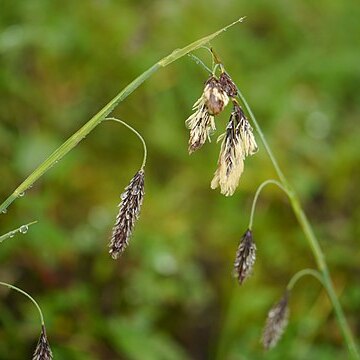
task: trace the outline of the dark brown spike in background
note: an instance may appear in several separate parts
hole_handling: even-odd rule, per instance
[[[241,284],[251,275],[253,267],[255,262],[256,256],[256,246],[253,240],[252,232],[248,229],[241,239],[236,255],[234,266],[234,274],[237,278],[240,284]]]
[[[134,227],[134,225],[139,216],[144,194],[144,171],[142,168],[134,175],[129,184],[125,189],[121,196],[121,201],[119,205],[120,209],[116,219],[116,221],[109,246],[110,250],[109,252],[113,259],[117,259],[119,255],[121,255],[127,246]]]
[[[285,291],[285,293],[278,303],[275,304],[270,310],[268,314],[265,326],[263,333],[262,342],[265,349],[267,350],[273,347],[277,344],[281,337],[287,325],[288,321],[288,317],[289,313],[288,306],[289,293]]]
[[[52,360],[53,358],[51,349],[47,338],[45,326],[43,324],[40,336],[38,341],[37,346],[33,355],[32,360]]]

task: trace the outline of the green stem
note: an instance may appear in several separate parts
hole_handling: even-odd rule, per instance
[[[38,311],[40,316],[41,324],[43,326],[45,325],[44,320],[44,318],[40,307],[33,297],[31,296],[26,292],[19,288],[15,286],[4,282],[0,282],[0,285],[5,286],[11,289],[15,290],[20,293],[24,295],[31,300],[36,307]]]
[[[338,322],[341,331],[349,352],[353,359],[360,359],[360,356],[356,344],[340,303],[337,297],[324,255],[310,223],[301,205],[298,197],[294,189],[290,186],[279,165],[256,119],[249,105],[240,90],[238,88],[238,94],[250,117],[259,135],[278,176],[282,184],[287,191],[292,208],[301,227],[304,233],[315,258],[317,266],[323,277],[323,283],[334,309]]]
[[[309,275],[314,277],[315,278],[325,287],[324,283],[323,278],[320,273],[316,270],[312,269],[303,269],[294,274],[292,278],[290,280],[287,286],[287,290],[290,291],[291,291],[297,282],[299,280],[304,276]]]
[[[211,76],[213,73],[213,71],[208,68],[204,63],[203,61],[193,54],[189,53],[191,54],[188,54],[188,55],[196,64],[202,66]]]
[[[108,117],[110,118],[105,118],[105,120],[110,120],[115,121],[120,123],[129,129],[134,133],[135,133],[142,143],[144,151],[143,160],[141,167],[142,168],[144,168],[145,165],[147,160],[147,147],[144,139],[138,131],[124,121],[113,117]]]
[[[258,199],[259,196],[263,188],[269,184],[274,184],[280,188],[282,190],[288,195],[287,189],[279,182],[278,181],[273,179],[269,179],[260,184],[255,194],[252,205],[249,223],[248,229],[251,230],[252,230],[254,215],[256,206]]]
[[[30,187],[43,175],[69,152],[109,115],[116,106],[126,98],[156,71],[161,67],[165,67],[184,56],[208,43],[226,30],[235,25],[242,22],[244,18],[239,19],[215,32],[196,41],[182,48],[177,49],[159,61],[139,76],[128,85],[95,115],[81,128],[59,147],[24,180],[14,191],[0,206],[0,214],[5,212],[9,205]]]

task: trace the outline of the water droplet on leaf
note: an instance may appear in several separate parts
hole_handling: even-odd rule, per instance
[[[23,225],[19,228],[19,232],[23,234],[26,234],[28,230],[28,226],[27,225]]]

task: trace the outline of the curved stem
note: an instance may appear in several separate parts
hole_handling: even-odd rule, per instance
[[[5,286],[11,289],[15,290],[20,293],[24,295],[31,300],[36,307],[38,311],[40,316],[41,324],[43,326],[45,325],[44,320],[44,318],[40,307],[33,297],[31,296],[26,292],[19,288],[15,286],[4,282],[0,282],[0,285]]]
[[[346,342],[349,353],[353,359],[360,359],[360,356],[356,344],[342,308],[335,291],[333,283],[331,279],[327,264],[322,250],[311,225],[301,205],[297,195],[293,188],[289,184],[278,163],[260,127],[250,107],[245,98],[238,88],[238,95],[246,109],[259,135],[267,153],[283,186],[286,189],[289,196],[290,202],[297,219],[304,233],[315,258],[316,263],[323,277],[323,283],[334,309],[337,320],[345,342]]]
[[[274,184],[277,186],[289,196],[287,189],[278,181],[273,179],[269,179],[260,184],[255,194],[252,205],[249,223],[248,229],[251,230],[252,230],[253,221],[255,210],[256,205],[258,200],[258,198],[263,188],[269,184]]]
[[[202,66],[209,74],[213,74],[213,71],[209,70],[211,69],[207,67],[202,60],[193,54],[191,53],[189,53],[188,56],[198,65]]]
[[[324,280],[323,282],[323,278],[321,275],[317,270],[311,269],[303,269],[294,274],[292,278],[290,280],[287,286],[287,290],[290,291],[291,291],[297,282],[299,280],[304,276],[309,275],[314,277],[315,278],[325,287]]]
[[[135,134],[136,134],[139,139],[141,140],[143,147],[144,151],[143,160],[141,167],[142,169],[145,166],[147,158],[147,147],[144,139],[138,131],[124,121],[113,117],[107,117],[109,118],[105,118],[105,120],[110,120],[115,121],[120,123],[129,129]]]

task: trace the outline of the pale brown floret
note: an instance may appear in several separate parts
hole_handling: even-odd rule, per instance
[[[244,113],[238,104],[234,100],[234,108],[229,121],[225,134],[219,137],[218,141],[222,139],[222,143],[218,162],[218,166],[211,184],[212,189],[219,187],[222,194],[226,196],[232,196],[237,187],[244,168],[244,163],[245,157],[256,153],[258,149],[252,132],[252,128],[246,118]]]
[[[203,95],[194,105],[192,109],[196,111],[185,121],[186,126],[190,129],[190,134],[188,150],[190,154],[197,150],[203,146],[208,138],[210,142],[210,136],[216,129],[214,118],[209,112],[205,104]]]
[[[192,109],[195,112],[184,122],[190,131],[189,145],[188,149],[190,154],[202,147],[208,138],[210,142],[210,137],[216,129],[214,116],[220,113],[228,103],[229,99],[227,95],[223,90],[217,79],[213,75],[206,81],[204,90],[201,96],[195,103]]]
[[[204,90],[203,95],[205,102],[206,107],[211,115],[217,115],[222,112],[225,107],[229,102],[229,98],[219,82],[215,77],[211,77],[206,83]]]

